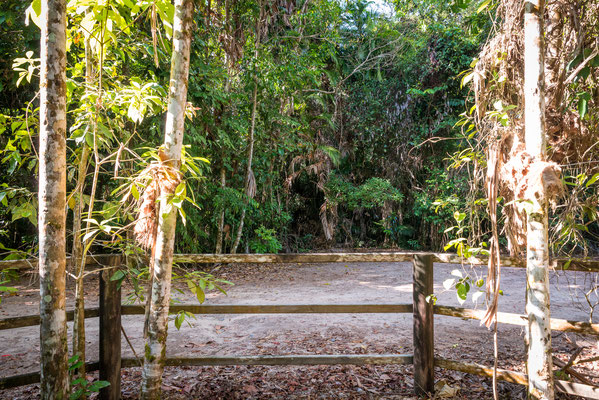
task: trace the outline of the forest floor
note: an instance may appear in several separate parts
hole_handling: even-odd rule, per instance
[[[179,330],[169,325],[168,356],[239,355],[412,353],[412,318],[410,314],[297,314],[293,315],[215,315],[197,316]],[[412,366],[327,366],[289,367],[240,366],[236,367],[166,367],[163,388],[163,399],[413,399]],[[219,267],[213,274],[236,284],[227,289],[227,295],[215,291],[207,294],[206,304],[302,304],[411,303],[412,263],[334,263],[330,264],[252,265],[229,265]],[[493,334],[477,322],[436,315],[435,320],[435,356],[461,361],[475,362],[491,366],[493,362]],[[0,331],[0,376],[7,376],[39,370],[39,326]],[[551,295],[552,317],[588,321],[588,311],[583,300],[576,295],[585,284],[585,274],[574,272],[551,273]],[[449,398],[468,399],[491,399],[491,380],[457,372],[435,369],[437,388]],[[523,372],[525,358],[523,328],[501,324],[499,328],[499,367]],[[22,278],[17,295],[4,298],[0,307],[0,318],[38,313],[38,284],[35,276]],[[501,277],[504,294],[500,299],[500,311],[524,313],[525,270],[515,268],[503,268]],[[597,338],[554,332],[553,339],[554,355],[565,361],[580,347],[582,359],[599,355]],[[441,283],[451,277],[451,270],[463,268],[471,274],[481,273],[481,269],[445,264],[435,264],[435,289],[440,305],[458,305],[455,292],[445,292]],[[143,316],[123,316],[123,326],[137,354],[143,354]],[[137,399],[140,380],[140,368],[129,368],[122,372],[122,399]],[[86,319],[88,360],[98,360],[98,319]],[[38,384],[0,392],[0,399],[27,399],[40,397]],[[500,397],[507,399],[525,398],[524,387],[500,382]],[[599,385],[599,361],[575,367]],[[96,306],[98,297],[97,278],[92,277],[86,289],[87,306]],[[174,292],[174,297],[185,303],[198,302],[187,290],[184,295]],[[123,356],[134,356],[126,342],[122,340]],[[68,305],[72,307],[73,285],[69,282]],[[464,307],[476,308],[470,297]],[[123,297],[131,290],[124,284]]]

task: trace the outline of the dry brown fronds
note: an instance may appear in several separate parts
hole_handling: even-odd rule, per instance
[[[474,91],[476,108],[475,121],[478,129],[477,146],[483,153],[502,137],[501,156],[503,166],[499,172],[499,194],[508,202],[518,199],[545,197],[552,203],[562,195],[563,189],[557,181],[562,169],[572,171],[570,166],[588,162],[587,175],[591,175],[599,169],[599,163],[592,163],[598,156],[599,148],[589,151],[599,139],[599,126],[588,123],[594,120],[589,118],[581,119],[576,107],[578,93],[587,90],[590,81],[597,79],[597,71],[593,70],[588,80],[578,80],[576,85],[569,84],[568,78],[572,73],[568,64],[585,49],[598,49],[597,41],[599,10],[591,1],[584,0],[548,1],[545,10],[546,31],[545,38],[545,90],[548,160],[553,164],[536,164],[524,150],[523,105],[523,4],[522,0],[501,1],[496,12],[498,22],[495,31],[482,50],[474,70]],[[526,247],[526,215],[514,204],[504,208],[504,231],[508,239],[508,250],[513,255],[522,254]],[[508,127],[499,124],[492,112],[499,101],[504,105],[514,105],[515,109],[509,110],[510,123]]]
[[[135,223],[134,230],[135,238],[137,242],[142,248],[147,249],[152,247],[156,236],[157,226],[157,199],[159,195],[159,189],[156,179],[147,186],[139,200],[139,212]]]
[[[319,214],[326,240],[330,241],[333,240],[336,227],[338,222],[337,205],[331,205],[326,199],[325,202],[321,205]]]
[[[325,200],[320,209],[320,219],[325,237],[328,241],[332,240],[338,223],[337,206],[329,203],[326,199],[325,187],[332,169],[333,163],[330,156],[321,148],[318,147],[306,155],[297,156],[291,161],[289,169],[289,174],[286,179],[286,186],[289,191],[293,183],[303,172],[314,176],[318,179],[316,185],[319,190],[325,194]],[[296,170],[298,165],[302,166]]]
[[[164,161],[155,161],[148,165],[135,179],[134,184],[144,188],[139,197],[137,204],[139,209],[134,228],[135,239],[142,248],[147,249],[153,249],[155,243],[157,232],[159,216],[159,201],[167,198],[175,193],[177,187],[181,181],[181,175],[179,171],[170,166]]]
[[[254,199],[257,191],[257,185],[254,173],[252,169],[250,169],[249,172],[247,186],[246,190],[246,194],[249,198]]]
[[[554,208],[557,200],[559,198],[563,195],[564,190],[561,178],[561,168],[555,162],[535,161],[530,166],[526,183],[527,186],[525,198],[530,199],[534,198],[541,202],[543,201],[547,201],[553,204]]]
[[[501,160],[500,147],[500,143],[495,143],[489,150],[487,166],[487,177],[486,181],[488,201],[488,209],[491,222],[492,234],[488,266],[487,291],[487,300],[488,304],[487,311],[481,322],[488,328],[495,322],[497,322],[497,313],[500,285],[501,267],[499,245],[499,238],[497,218],[497,203],[499,172]]]

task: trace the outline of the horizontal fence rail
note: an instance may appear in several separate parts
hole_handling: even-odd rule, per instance
[[[245,305],[225,304],[219,305],[175,304],[170,306],[170,312],[175,313],[185,311],[199,315],[217,314],[221,315],[240,314],[323,314],[329,313],[344,314],[379,313],[413,313],[413,304],[305,304],[283,305]],[[551,318],[551,330],[577,333],[594,336],[599,336],[599,325],[586,322]],[[465,319],[481,320],[487,311],[448,306],[434,305],[434,314]],[[39,314],[14,317],[0,319],[0,330],[4,330],[39,325]],[[527,325],[527,317],[521,314],[498,312],[498,322],[502,324],[521,326]],[[143,305],[121,305],[121,315],[144,315],[145,309]],[[94,318],[99,316],[99,308],[85,308],[85,318]],[[67,321],[73,321],[73,311],[67,311]]]
[[[436,367],[448,370],[452,370],[491,378],[493,377],[493,368],[475,363],[460,362],[439,358],[435,358],[434,362]],[[561,392],[572,395],[579,396],[591,399],[599,399],[599,387],[567,381],[559,380],[554,380],[555,387]],[[502,369],[497,369],[497,379],[503,381],[528,386],[528,381],[526,374],[518,372]]]
[[[324,263],[347,262],[408,262],[413,260],[414,256],[432,254],[434,262],[461,264],[484,265],[488,263],[488,256],[477,256],[465,258],[456,254],[444,253],[400,252],[373,252],[371,253],[291,253],[269,254],[174,254],[174,262],[203,264],[218,263]],[[550,267],[558,270],[562,269],[576,271],[599,272],[599,259],[569,258],[557,258],[551,260]],[[37,269],[37,258],[16,260],[6,260],[0,261],[0,270],[9,269]],[[119,254],[100,254],[88,256],[86,260],[87,265],[111,265],[111,259],[121,257]],[[516,257],[501,256],[501,265],[507,267],[525,267],[525,260]],[[68,262],[71,257],[66,257]]]
[[[409,365],[413,363],[413,358],[411,354],[354,354],[348,355],[343,354],[339,355],[269,355],[235,356],[212,356],[188,358],[166,358],[165,366],[217,366],[240,365],[261,365],[265,366],[286,365],[386,365],[390,364],[399,365]],[[138,359],[131,359],[127,364],[132,361],[135,365],[139,365]]]
[[[12,329],[25,327],[39,325],[40,321],[40,314],[32,314],[30,315],[4,318],[0,319],[0,330]],[[99,317],[99,310],[98,306],[93,308],[85,308],[85,318],[90,318]],[[74,317],[74,310],[66,311],[67,321],[73,321]]]
[[[551,329],[557,331],[570,332],[595,336],[599,336],[599,324],[590,323],[582,321],[575,321],[555,318],[551,318]],[[434,314],[455,317],[466,319],[482,320],[487,310],[479,310],[448,306],[434,305]],[[497,323],[521,326],[525,326],[529,323],[527,316],[519,314],[502,312],[497,312]]]
[[[0,270],[11,269],[19,270],[30,269],[36,270],[38,266],[38,258],[28,258],[30,259],[6,260],[0,260]],[[86,265],[114,265],[115,261],[120,261],[122,257],[120,254],[99,254],[95,255],[86,255]],[[66,257],[67,266],[72,261],[71,257]]]
[[[279,366],[316,365],[411,365],[413,361],[413,356],[409,354],[354,354],[350,355],[310,355],[248,356],[222,356],[190,357],[170,357],[165,360],[165,366],[220,366],[243,365]],[[434,358],[435,367],[443,369],[467,373],[492,378],[494,368],[474,363],[460,362],[439,358]],[[555,385],[559,391],[568,394],[594,399],[599,398],[599,388],[574,382],[556,380]],[[32,384],[39,383],[40,379],[39,371],[0,379],[0,389],[5,389]],[[497,369],[497,380],[523,385],[528,385],[527,375],[519,372],[502,369]],[[140,367],[141,360],[134,358],[122,358],[122,368]],[[99,367],[99,362],[88,362],[85,369],[90,372],[97,371]]]
[[[324,314],[330,313],[337,314],[386,313],[412,313],[413,308],[412,304],[319,304],[275,305],[182,305],[174,305],[170,308],[174,314],[180,311],[186,311],[195,314],[315,314],[313,313]],[[138,305],[131,306],[127,305],[122,307],[122,315],[144,314],[144,306]]]
[[[165,366],[225,366],[238,365],[271,366],[348,365],[411,365],[414,357],[410,354],[341,354],[339,355],[289,355],[217,356],[191,357],[168,357],[165,361]],[[5,389],[32,384],[41,382],[39,371],[0,379],[0,389]],[[139,367],[142,360],[135,358],[124,358],[120,360],[122,368]],[[99,367],[99,362],[87,362],[86,371],[90,372],[97,371]]]

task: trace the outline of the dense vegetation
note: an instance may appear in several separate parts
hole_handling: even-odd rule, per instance
[[[508,101],[518,95],[517,71],[506,86],[501,70],[518,71],[520,58],[493,72],[486,112],[474,114],[472,85],[479,53],[483,50],[485,65],[498,59],[489,49],[493,18],[497,29],[510,18],[489,1],[460,1],[448,5],[434,1],[381,3],[363,1],[255,2],[229,0],[198,3],[191,60],[186,150],[189,163],[186,191],[180,195],[185,225],[179,224],[176,252],[274,252],[336,247],[393,247],[436,250],[466,242],[475,249],[488,242],[490,230],[482,181],[488,155],[485,149],[491,131],[519,129],[518,112]],[[172,7],[169,1],[118,1],[90,6],[84,1],[69,2],[68,106],[69,110],[69,224],[77,232],[82,217],[91,248],[101,252],[112,246],[126,246],[124,229],[136,218],[137,206],[131,202],[147,183],[139,174],[157,156],[165,122]],[[10,0],[0,10],[1,159],[3,172],[1,179],[0,242],[9,258],[36,252],[37,90],[39,30],[32,22],[38,2],[31,4]],[[596,131],[593,81],[597,63],[593,58],[567,86],[561,98],[574,144],[566,148],[558,135],[551,145],[574,200],[558,208],[552,221],[552,241],[559,252],[596,251],[596,174],[592,146]],[[586,31],[560,61],[568,72],[577,68],[591,52],[593,8],[582,8],[580,17]],[[522,250],[513,244],[513,217],[508,210],[499,223],[508,229],[500,244],[515,254]],[[504,204],[513,199],[503,188]]]
[[[189,117],[185,134],[190,170],[183,208],[186,224],[178,226],[177,252],[250,251],[301,251],[315,247],[348,246],[396,246],[415,249],[438,248],[448,240],[444,230],[455,223],[453,212],[463,204],[467,176],[447,169],[449,156],[460,147],[459,138],[454,126],[465,107],[466,92],[457,76],[471,64],[488,32],[489,18],[472,8],[450,10],[429,2],[415,6],[399,3],[393,7],[358,1],[343,3],[322,0],[303,4],[292,2],[263,3],[234,1],[202,3],[196,15],[189,84]],[[68,63],[69,155],[69,206],[73,211],[78,205],[78,169],[92,153],[86,179],[80,182],[85,216],[94,189],[94,208],[87,226],[97,248],[120,245],[121,229],[135,218],[135,208],[130,206],[132,180],[157,153],[164,123],[170,52],[168,15],[173,12],[169,2],[143,2],[138,5],[123,0],[86,8],[85,2],[71,2]],[[36,98],[39,28],[24,20],[28,4],[9,0],[0,11],[0,33],[2,37],[2,169],[2,245],[6,248],[34,253],[36,244]],[[437,208],[434,201],[451,197],[457,200],[453,208]],[[97,162],[97,187],[92,189]]]

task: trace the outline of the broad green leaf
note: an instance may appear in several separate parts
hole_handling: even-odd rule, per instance
[[[492,0],[486,0],[482,2],[477,9],[477,13],[479,13],[485,10],[490,4]]]
[[[586,115],[587,114],[588,102],[587,100],[581,97],[578,102],[578,111],[581,119],[585,119],[584,118]]]
[[[583,119],[587,113],[588,107],[588,103],[591,99],[591,96],[589,92],[581,92],[583,93],[578,93],[578,108],[579,114],[581,119]]]
[[[183,313],[179,313],[176,317],[174,322],[177,329],[180,330],[181,326],[185,319],[185,314]]]
[[[598,180],[599,180],[599,173],[595,173],[589,180],[586,184],[586,187],[588,187],[593,184]]]
[[[591,71],[589,66],[588,65],[581,69],[577,76],[577,80],[579,78],[584,82],[590,74]]]
[[[455,211],[453,217],[454,215],[454,219],[459,223],[462,222],[466,218],[466,214],[458,211]]]
[[[117,281],[122,279],[125,277],[125,273],[123,271],[119,270],[115,272],[110,279],[112,281]]]
[[[470,288],[468,283],[467,282],[465,283],[459,283],[456,285],[458,301],[462,304],[466,301],[468,292]]]
[[[180,182],[176,188],[175,191],[175,195],[183,197],[187,196],[186,195],[186,183],[184,182]]]
[[[186,214],[182,207],[179,207],[178,210],[180,217],[181,215],[181,220],[184,226],[186,226],[187,218]]]
[[[99,392],[100,389],[110,386],[110,383],[107,381],[94,381],[88,388],[88,390],[91,392]]]
[[[25,13],[26,14],[25,23],[28,26],[30,20],[37,26],[41,28],[41,0],[33,0],[31,4],[27,9]]]
[[[83,396],[85,391],[84,390],[83,388],[80,388],[70,394],[69,399],[70,400],[75,400],[79,399]]]
[[[204,291],[200,288],[198,287],[195,294],[200,304],[204,304],[203,303],[205,300],[205,295]]]
[[[135,183],[134,182],[131,186],[131,193],[135,200],[139,200],[139,196],[140,196],[139,192]]]

